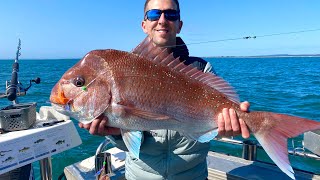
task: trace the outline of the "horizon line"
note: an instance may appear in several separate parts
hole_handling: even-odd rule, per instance
[[[250,58],[259,57],[320,57],[320,54],[272,54],[268,55],[222,55],[204,56],[200,56],[198,57],[207,58],[228,58],[241,57],[246,58],[246,57]],[[21,60],[79,60],[83,58],[21,58],[23,59],[18,59]],[[0,60],[8,61],[12,60],[16,60],[12,58],[11,59],[7,58],[6,58],[0,58]]]

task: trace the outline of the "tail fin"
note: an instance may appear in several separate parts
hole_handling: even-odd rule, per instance
[[[254,134],[256,138],[263,147],[266,152],[269,156],[281,170],[293,179],[295,179],[293,170],[288,159],[287,140],[289,138],[297,136],[303,132],[318,129],[320,129],[320,122],[318,122],[302,118],[287,115],[279,114],[268,112],[250,112],[252,118],[258,116],[264,118],[264,123],[270,123],[275,124],[270,128],[263,128]],[[259,115],[256,113],[263,113]],[[254,119],[251,120],[254,121]]]

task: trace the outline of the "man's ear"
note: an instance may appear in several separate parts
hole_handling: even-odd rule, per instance
[[[179,28],[177,32],[178,33],[180,33],[181,30],[183,25],[183,21],[179,21]]]
[[[144,19],[141,23],[141,26],[145,34],[146,33],[147,35],[146,25],[146,21]]]

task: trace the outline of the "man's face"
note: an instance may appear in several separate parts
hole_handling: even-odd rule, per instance
[[[182,21],[178,20],[174,21],[170,21],[166,19],[165,18],[164,13],[162,13],[159,19],[160,20],[152,21],[145,19],[142,23],[142,28],[145,33],[150,37],[155,45],[160,46],[172,46],[176,45],[176,35],[180,32],[182,25]],[[170,9],[177,10],[177,7],[173,0],[150,0],[146,8],[146,13],[148,10],[155,9],[166,10]]]

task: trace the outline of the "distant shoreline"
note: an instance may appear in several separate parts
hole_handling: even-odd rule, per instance
[[[19,62],[22,61],[28,60],[26,61],[31,60],[40,60],[38,61],[45,60],[54,60],[52,61],[59,60],[79,60],[83,58],[58,58],[54,59],[52,58],[44,59],[46,58],[42,58],[34,59],[29,58],[25,59],[19,59]],[[14,61],[14,59],[0,59],[0,61]]]
[[[202,58],[276,58],[297,57],[297,58],[302,57],[320,57],[320,54],[308,54],[294,55],[280,54],[278,55],[266,55],[248,56],[202,56]],[[44,58],[32,59],[29,58],[25,59],[20,59],[21,61],[26,60],[79,60],[83,58],[59,58],[53,59],[55,58],[50,58],[46,59]],[[0,59],[0,61],[12,61],[15,59]]]
[[[305,55],[265,55],[249,56],[213,56],[203,57],[206,58],[279,58],[294,57],[298,57],[296,58],[303,57],[320,57],[320,54],[307,55],[307,54]]]

